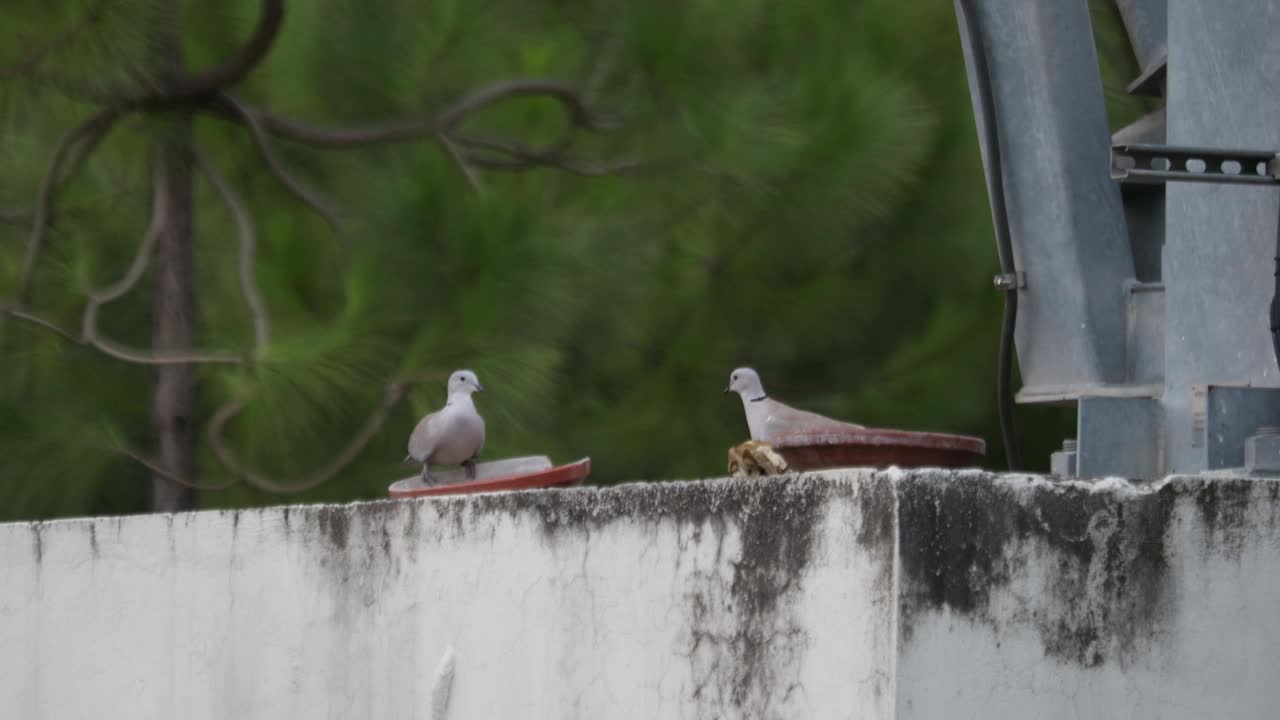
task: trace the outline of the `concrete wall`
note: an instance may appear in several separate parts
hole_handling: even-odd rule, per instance
[[[897,718],[1264,718],[1280,712],[1280,481],[1175,478],[1149,487],[1120,482],[1051,484],[1042,480],[967,476],[948,481],[937,477],[908,477],[898,484],[900,639],[897,679]]]
[[[767,480],[651,484],[448,499],[0,525],[0,718],[672,718],[1263,717],[1280,705],[1280,618],[1280,482],[1172,479],[1154,486],[1051,484],[1043,479],[971,474],[846,471]]]

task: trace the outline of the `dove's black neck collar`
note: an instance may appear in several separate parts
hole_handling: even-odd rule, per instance
[[[749,399],[749,402],[759,402],[768,399],[768,395],[761,395],[760,397]]]

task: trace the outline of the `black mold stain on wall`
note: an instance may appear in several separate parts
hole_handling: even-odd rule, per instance
[[[894,566],[896,559],[896,532],[897,494],[892,480],[888,475],[881,473],[860,482],[858,499],[861,521],[855,536],[857,544],[870,553],[879,570],[874,591],[876,597],[893,597],[895,579]]]
[[[30,528],[32,544],[32,552],[37,568],[42,567],[44,551],[42,528],[42,523],[37,521],[30,524]]]
[[[389,501],[293,509],[286,530],[309,534],[325,582],[332,586],[336,613],[348,615],[377,602],[378,579],[400,574],[397,548],[442,548],[459,538],[482,539],[485,527],[496,528],[504,518],[533,524],[546,548],[568,540],[574,548],[607,526],[619,522],[666,528],[645,533],[656,537],[677,535],[685,560],[698,554],[693,545],[714,542],[718,572],[692,572],[682,593],[688,608],[680,622],[688,624],[688,658],[696,683],[688,690],[697,705],[712,713],[773,718],[797,687],[799,659],[809,640],[808,630],[790,607],[815,559],[817,530],[838,495],[854,501],[863,519],[855,530],[857,543],[882,558],[884,587],[876,589],[892,598],[895,494],[891,481],[881,478],[866,483],[817,476],[638,484],[610,487],[450,497],[419,501]],[[851,548],[830,548],[831,553],[849,552]],[[390,527],[404,536],[396,543]],[[730,550],[729,536],[741,543]]]
[[[693,544],[716,542],[715,559],[710,568],[695,569],[684,587],[688,613],[689,646],[685,649],[695,683],[688,693],[703,716],[779,717],[788,695],[796,689],[798,660],[808,641],[808,630],[791,609],[792,598],[800,592],[803,576],[813,561],[817,525],[822,522],[833,487],[827,483],[778,478],[767,480],[702,486],[682,500],[675,522],[681,527],[692,529]],[[741,550],[726,557],[725,542],[736,533]],[[729,567],[728,583],[720,569]],[[697,557],[695,549],[680,556]],[[700,530],[704,525],[713,531],[704,535]]]
[[[1123,663],[1162,636],[1174,607],[1166,540],[1180,495],[1195,494],[1192,488],[1169,483],[1156,490],[1133,493],[1093,492],[1083,485],[1044,482],[1020,484],[981,473],[908,475],[899,485],[899,536],[902,577],[900,601],[900,633],[904,641],[911,641],[914,619],[922,613],[949,611],[995,628],[1029,621],[1038,629],[1046,655],[1089,667],[1112,661]],[[1032,563],[1050,562],[1043,594],[1026,617],[993,617],[990,608],[992,594],[1005,591],[1013,578],[1027,574]],[[1049,553],[1032,552],[1047,546]]]
[[[689,691],[699,706],[749,717],[773,717],[783,698],[776,692],[793,681],[779,676],[779,667],[789,674],[808,635],[789,609],[788,599],[800,590],[801,577],[812,561],[816,530],[835,492],[853,493],[852,487],[819,478],[792,477],[748,480],[642,484],[558,491],[478,496],[467,500],[471,518],[494,513],[523,515],[535,518],[545,543],[552,545],[564,537],[582,537],[614,522],[673,525],[677,535],[692,543],[716,542],[716,566],[726,562],[731,569],[728,582],[716,572],[693,572],[686,590],[690,643],[687,651],[697,684]],[[733,529],[741,541],[741,553],[726,558],[725,541]]]
[[[1277,512],[1280,508],[1280,479],[1186,478],[1179,481],[1193,497],[1206,533],[1206,548],[1218,550],[1230,560],[1238,560],[1258,522],[1264,522],[1269,528],[1277,525]],[[1253,514],[1263,509],[1267,512],[1265,518]]]

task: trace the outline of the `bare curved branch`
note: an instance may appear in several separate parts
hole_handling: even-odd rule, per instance
[[[246,359],[240,354],[211,352],[171,353],[153,353],[124,346],[102,337],[98,336],[88,341],[91,346],[103,353],[118,360],[135,364],[155,366],[206,364],[245,365]]]
[[[257,26],[247,42],[232,56],[219,65],[204,72],[180,79],[174,84],[132,99],[125,104],[130,106],[151,107],[167,107],[202,100],[239,82],[260,64],[272,47],[283,25],[285,10],[285,0],[262,0],[262,9]]]
[[[574,126],[587,129],[596,129],[596,124],[577,91],[567,84],[556,80],[536,79],[518,79],[497,82],[471,92],[437,115],[435,121],[441,130],[447,131],[452,129],[467,116],[500,101],[516,97],[547,97],[558,101],[565,110]]]
[[[235,120],[246,122],[245,114],[254,118],[263,130],[274,135],[317,147],[349,147],[406,142],[449,132],[469,115],[503,100],[516,97],[547,97],[557,100],[565,109],[574,128],[595,129],[602,127],[592,116],[576,91],[560,81],[537,79],[514,79],[497,82],[475,90],[439,112],[430,117],[348,128],[325,128],[307,124],[237,101],[242,114],[229,107],[212,104],[208,109]]]
[[[92,0],[80,18],[74,22],[56,38],[30,52],[26,57],[6,67],[0,69],[0,80],[10,79],[35,71],[54,53],[70,45],[76,38],[101,20],[107,4],[106,0]]]
[[[482,151],[489,154],[468,153],[465,157],[469,164],[490,169],[515,171],[538,167],[554,168],[571,174],[586,177],[641,174],[669,169],[673,164],[648,161],[625,160],[599,165],[590,164],[567,156],[562,148],[568,143],[562,143],[547,149],[537,149],[518,143],[463,135],[453,136],[456,143],[472,151]]]
[[[124,276],[115,283],[99,290],[91,290],[82,318],[82,338],[97,338],[97,321],[99,308],[120,298],[134,287],[143,274],[150,260],[155,244],[168,218],[167,194],[161,191],[161,184],[167,180],[156,170],[153,175],[152,210],[148,227],[133,259]]]
[[[91,290],[81,318],[81,331],[79,335],[64,329],[55,322],[23,308],[19,304],[0,305],[0,312],[46,329],[74,344],[91,347],[108,356],[125,362],[153,366],[184,364],[244,364],[244,360],[240,355],[229,353],[152,353],[124,346],[102,336],[98,328],[98,318],[101,307],[121,297],[133,287],[144,273],[160,230],[164,226],[169,210],[163,199],[162,184],[166,181],[162,174],[155,172],[153,182],[152,214],[148,229],[139,249],[124,276],[115,283],[99,290]]]
[[[82,338],[62,328],[52,321],[20,308],[6,304],[0,306],[0,312],[24,321],[44,328],[54,333],[64,339],[75,344],[85,344]]]
[[[475,166],[493,170],[520,171],[541,167],[551,168],[582,177],[597,177],[638,175],[660,171],[663,167],[657,164],[643,161],[621,161],[599,165],[589,164],[569,158],[548,157],[528,160],[499,159],[468,155],[466,161]]]
[[[256,283],[254,268],[255,242],[255,232],[251,217],[240,200],[217,168],[200,150],[195,148],[195,158],[211,184],[222,198],[233,216],[239,232],[239,248],[238,271],[242,293],[252,316],[255,332],[255,348],[260,353],[270,341],[270,319]]]
[[[235,399],[223,405],[210,420],[208,428],[208,440],[216,456],[230,471],[250,485],[260,489],[282,494],[305,492],[330,480],[353,462],[378,432],[392,409],[404,396],[408,388],[405,383],[395,382],[388,385],[383,402],[374,412],[360,431],[330,462],[306,477],[294,483],[282,483],[263,476],[244,467],[226,444],[222,434],[225,426],[230,420],[243,411],[248,402],[248,397]]]
[[[469,160],[453,141],[447,133],[440,133],[439,138],[440,142],[460,170],[471,186],[478,193],[483,194],[487,191],[483,182]]]
[[[240,118],[249,129],[260,154],[270,170],[287,189],[325,219],[328,224],[336,231],[340,230],[341,224],[337,214],[326,202],[291,175],[277,156],[267,134],[256,115],[228,94],[220,93],[215,100],[216,104],[224,106]]]
[[[18,226],[29,226],[33,215],[32,211],[24,208],[0,208],[0,224],[4,224]]]
[[[57,185],[73,174],[120,117],[120,113],[112,107],[97,112],[67,133],[57,146],[49,168],[42,182],[32,220],[31,231],[18,281],[16,296],[19,304],[25,301],[31,279],[42,248],[55,198]]]
[[[5,207],[0,209],[0,224],[19,226],[29,228],[34,217],[34,210],[23,207]],[[91,210],[96,209],[94,205],[86,202],[68,206],[58,206],[55,213],[51,210],[46,222],[56,227],[57,220],[64,217],[69,218],[82,215]],[[114,202],[137,191],[140,186],[135,183],[120,184],[115,190],[102,194],[100,201]]]
[[[151,353],[122,345],[96,334],[92,337],[85,337],[64,329],[55,322],[23,308],[10,304],[2,304],[0,308],[0,313],[45,328],[72,344],[91,347],[105,355],[121,361],[135,364],[153,366],[193,364],[217,364],[240,365],[246,364],[245,359],[239,355],[230,353]]]
[[[78,103],[103,107],[112,106],[122,106],[136,90],[136,85],[124,88],[121,83],[111,83],[116,87],[107,87],[101,80],[96,83],[79,78],[73,80],[60,74],[44,72],[36,70],[24,77],[24,81],[36,88],[53,92],[64,98]]]
[[[141,244],[124,276],[115,283],[100,290],[90,290],[81,321],[81,334],[77,336],[60,328],[57,324],[16,306],[0,308],[9,315],[46,327],[73,343],[92,347],[110,357],[126,362],[153,366],[183,364],[243,364],[244,360],[240,355],[229,353],[153,353],[124,346],[101,335],[98,328],[98,318],[101,307],[122,297],[138,282],[150,260],[155,243],[166,222],[169,211],[162,188],[167,179],[157,171],[153,176],[152,211],[148,228]]]
[[[118,452],[138,463],[155,474],[181,485],[198,490],[220,490],[228,488],[238,482],[238,478],[232,477],[223,482],[213,483],[200,483],[185,477],[164,467],[161,463],[145,455],[126,446],[122,445],[115,448]]]

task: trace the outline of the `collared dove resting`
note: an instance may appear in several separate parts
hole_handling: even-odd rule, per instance
[[[474,460],[483,449],[485,438],[485,423],[473,403],[472,393],[483,390],[474,372],[465,369],[455,371],[448,380],[446,405],[442,408],[422,418],[413,431],[408,442],[408,456],[404,462],[421,462],[423,484],[430,484],[429,465],[463,465],[468,479],[475,479]]]
[[[733,371],[725,393],[736,392],[741,396],[750,433],[751,440],[774,445],[782,435],[804,432],[821,432],[825,430],[860,428],[864,426],[831,419],[818,414],[793,408],[768,397],[764,390],[758,374],[752,368],[742,367]]]

